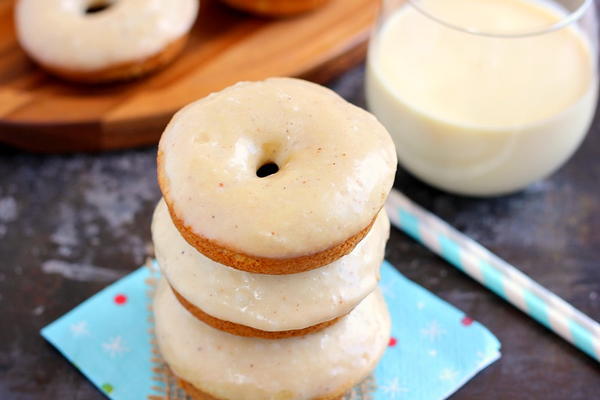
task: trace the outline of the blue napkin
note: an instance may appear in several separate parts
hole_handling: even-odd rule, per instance
[[[481,370],[500,357],[500,343],[484,326],[466,316],[460,311],[399,274],[389,263],[383,262],[381,286],[390,309],[393,325],[389,346],[374,374],[373,382],[356,389],[353,399],[367,398],[378,400],[410,399],[419,400],[438,400],[448,397]],[[156,382],[153,370],[157,361],[152,351],[151,334],[152,325],[148,279],[157,273],[148,267],[142,267],[93,296],[62,317],[42,329],[41,334],[112,400],[148,399],[151,395],[166,399],[163,387]]]

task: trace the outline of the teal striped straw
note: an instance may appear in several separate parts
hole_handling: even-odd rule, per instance
[[[402,230],[459,269],[560,336],[596,360],[600,362],[600,325],[556,295],[535,282],[529,277],[476,242],[461,233],[431,213],[425,210],[410,200],[398,191],[392,190],[385,207],[393,225]]]

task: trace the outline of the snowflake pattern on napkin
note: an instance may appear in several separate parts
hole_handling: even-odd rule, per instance
[[[383,262],[381,285],[392,316],[392,336],[387,350],[367,386],[358,387],[350,396],[353,400],[394,400],[398,399],[419,400],[437,400],[447,398],[478,372],[500,357],[500,343],[486,328],[449,304],[399,274],[391,264]],[[151,289],[146,281],[157,278],[154,268],[142,267],[101,291],[43,329],[40,333],[111,400],[165,398],[164,382],[156,379],[156,367],[161,361],[152,342]]]

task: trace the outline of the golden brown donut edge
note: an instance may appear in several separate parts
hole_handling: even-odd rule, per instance
[[[248,255],[229,248],[215,241],[197,234],[175,213],[172,201],[169,197],[169,185],[163,171],[163,152],[159,150],[157,155],[158,177],[159,185],[168,208],[171,219],[182,236],[190,245],[205,256],[218,263],[240,270],[252,273],[275,275],[293,274],[312,270],[327,265],[350,253],[354,248],[369,232],[377,217],[378,212],[367,226],[341,243],[317,253],[290,258],[270,258]]]
[[[264,16],[277,17],[282,17],[306,12],[317,8],[329,0],[222,0],[223,2],[236,9],[247,12]]]
[[[169,43],[160,52],[143,59],[116,64],[112,66],[100,69],[92,70],[85,70],[71,69],[60,66],[56,66],[42,62],[33,55],[28,52],[29,57],[49,73],[65,80],[78,83],[95,84],[123,81],[134,79],[150,73],[164,67],[176,58],[184,48],[189,35],[187,34]]]
[[[208,314],[188,301],[171,286],[171,289],[182,306],[195,317],[204,323],[216,329],[238,336],[259,338],[266,339],[284,339],[294,337],[303,336],[317,332],[334,324],[344,317],[347,313],[334,319],[301,329],[296,330],[276,331],[265,331],[232,322],[219,319]]]

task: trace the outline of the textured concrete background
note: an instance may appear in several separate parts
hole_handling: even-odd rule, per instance
[[[102,395],[38,334],[39,329],[116,279],[139,266],[150,252],[150,216],[159,195],[155,174],[155,148],[96,155],[42,156],[24,154],[8,149],[0,149],[0,399],[103,399]],[[591,133],[573,159],[554,176],[512,196],[488,200],[455,197],[428,187],[402,171],[397,174],[396,187],[421,204],[512,263],[595,319],[600,319],[600,128],[596,121]],[[488,326],[502,341],[503,357],[460,390],[452,399],[593,399],[600,395],[600,369],[597,364],[398,231],[393,229],[386,256],[403,273]],[[362,90],[363,68],[359,67],[347,73],[330,86],[352,102],[364,106]]]

